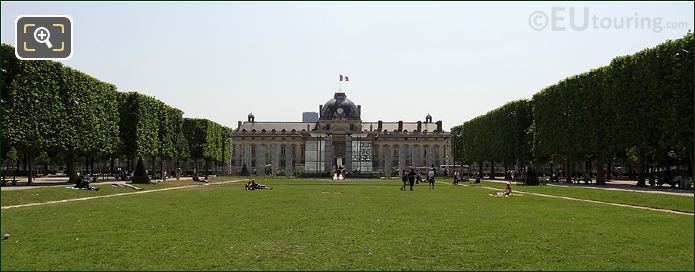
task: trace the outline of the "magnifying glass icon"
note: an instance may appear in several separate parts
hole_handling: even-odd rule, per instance
[[[38,27],[34,32],[34,38],[38,43],[42,43],[46,44],[48,48],[52,48],[52,45],[49,39],[50,39],[50,33],[48,29],[44,27]]]

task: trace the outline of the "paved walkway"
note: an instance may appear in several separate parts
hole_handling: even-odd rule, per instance
[[[683,196],[690,197],[695,197],[695,192],[691,190],[670,189],[662,188],[640,187],[634,186],[634,184],[627,183],[619,184],[608,184],[604,185],[588,184],[555,183],[547,183],[546,186],[563,187],[569,187],[591,189],[605,190],[620,191],[626,191],[642,193],[662,194]],[[481,179],[483,181],[501,183],[505,183],[508,181],[502,180]],[[515,182],[515,184],[523,184],[521,183]]]
[[[88,200],[113,197],[130,195],[143,194],[157,192],[174,190],[190,188],[202,186],[215,185],[219,185],[231,183],[235,183],[241,181],[247,181],[247,179],[242,179],[240,180],[236,180],[210,183],[189,185],[150,190],[146,190],[126,193],[113,194],[109,195],[97,196],[80,198],[60,200],[44,202],[36,203],[22,204],[20,205],[4,206],[0,208],[4,210],[9,209],[45,205],[63,203]]]
[[[677,211],[673,210],[665,209],[653,208],[649,207],[632,205],[600,201],[592,200],[561,196],[529,192],[517,190],[515,188],[514,192],[518,192],[530,195],[552,198],[564,199],[569,200],[585,202],[591,203],[622,207],[655,211],[683,215],[694,216],[694,214],[690,212]],[[483,188],[493,190],[499,191],[502,189],[480,185],[475,185],[461,184],[462,186]]]
[[[18,178],[19,182],[17,186],[12,186],[10,182],[5,186],[0,187],[0,191],[25,190],[30,189],[50,187],[58,187],[71,186],[75,183],[68,183],[68,177],[42,177],[35,180],[32,185],[28,185],[26,178],[22,179]],[[95,186],[103,185],[105,184],[109,185],[113,183],[123,184],[127,182],[123,181],[118,181],[111,177],[106,179],[98,178],[97,182],[90,183],[90,185]],[[191,180],[191,177],[183,177],[179,180]],[[175,180],[175,178],[169,178],[166,180]]]

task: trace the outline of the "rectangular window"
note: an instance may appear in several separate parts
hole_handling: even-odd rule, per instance
[[[359,172],[372,172],[372,143],[369,141],[352,140],[352,169]]]
[[[305,160],[305,171],[313,173],[319,173],[324,171],[324,163],[325,141],[321,138],[312,138],[305,141],[305,147],[303,151]]]

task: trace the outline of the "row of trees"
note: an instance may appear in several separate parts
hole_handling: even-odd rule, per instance
[[[229,161],[231,148],[228,141],[232,136],[232,129],[227,127],[222,126],[216,123],[206,119],[193,119],[185,118],[183,124],[183,131],[186,139],[190,139],[189,144],[190,158],[196,161],[203,160],[206,162],[206,169],[209,169],[207,163],[211,161]]]
[[[494,176],[494,162],[503,162],[506,173],[509,164],[524,164],[531,159],[530,149],[531,137],[527,130],[532,120],[531,103],[527,100],[519,100],[507,103],[503,106],[471,120],[462,125],[452,128],[452,145],[457,158],[465,158],[466,161],[477,162],[482,166],[482,161],[490,161],[492,164],[490,176]]]
[[[26,158],[29,173],[33,173],[34,158],[43,152],[55,157],[64,159],[70,180],[74,182],[77,178],[76,160],[84,156],[88,161],[124,158],[128,161],[128,169],[134,159],[149,158],[154,162],[156,157],[161,157],[163,161],[177,159],[204,159],[216,162],[224,161],[229,158],[221,154],[229,151],[230,129],[208,120],[203,120],[216,131],[226,131],[203,138],[186,137],[184,123],[195,122],[203,119],[185,119],[182,112],[152,97],[134,92],[118,92],[114,85],[100,81],[82,72],[51,61],[20,61],[14,55],[14,48],[3,43],[2,48],[2,125],[2,159],[12,149]],[[206,153],[199,156],[193,150],[198,145],[207,146]],[[33,177],[29,174],[30,183]]]
[[[561,162],[570,173],[573,162],[578,160],[596,163],[598,172],[597,183],[605,182],[605,169],[610,167],[610,162],[617,158],[638,163],[638,185],[645,185],[647,168],[656,169],[660,166],[670,169],[670,165],[687,164],[692,177],[693,135],[693,33],[688,33],[685,37],[667,42],[629,56],[617,57],[608,65],[563,80],[538,92],[530,101],[516,101],[466,122],[451,131],[462,136],[454,140],[454,146],[466,161],[488,161],[507,162],[510,158],[523,165],[527,162],[538,164],[549,162]],[[513,118],[511,112],[532,112],[530,115]],[[506,115],[507,122],[500,122]],[[516,146],[510,149],[509,142]]]

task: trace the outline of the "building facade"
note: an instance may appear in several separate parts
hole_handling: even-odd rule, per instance
[[[450,160],[449,132],[443,130],[442,121],[432,122],[432,117],[428,114],[424,121],[408,122],[399,121],[395,122],[369,122],[361,120],[361,106],[350,101],[343,92],[336,92],[334,98],[319,106],[319,118],[317,122],[256,122],[254,114],[249,114],[246,122],[239,121],[233,133],[232,170],[238,172],[244,164],[251,173],[264,174],[265,166],[270,164],[274,175],[298,176],[305,175],[324,175],[339,166],[346,170],[349,175],[367,175],[388,177],[399,174],[402,170],[412,167],[422,170],[432,167],[439,168]]]

